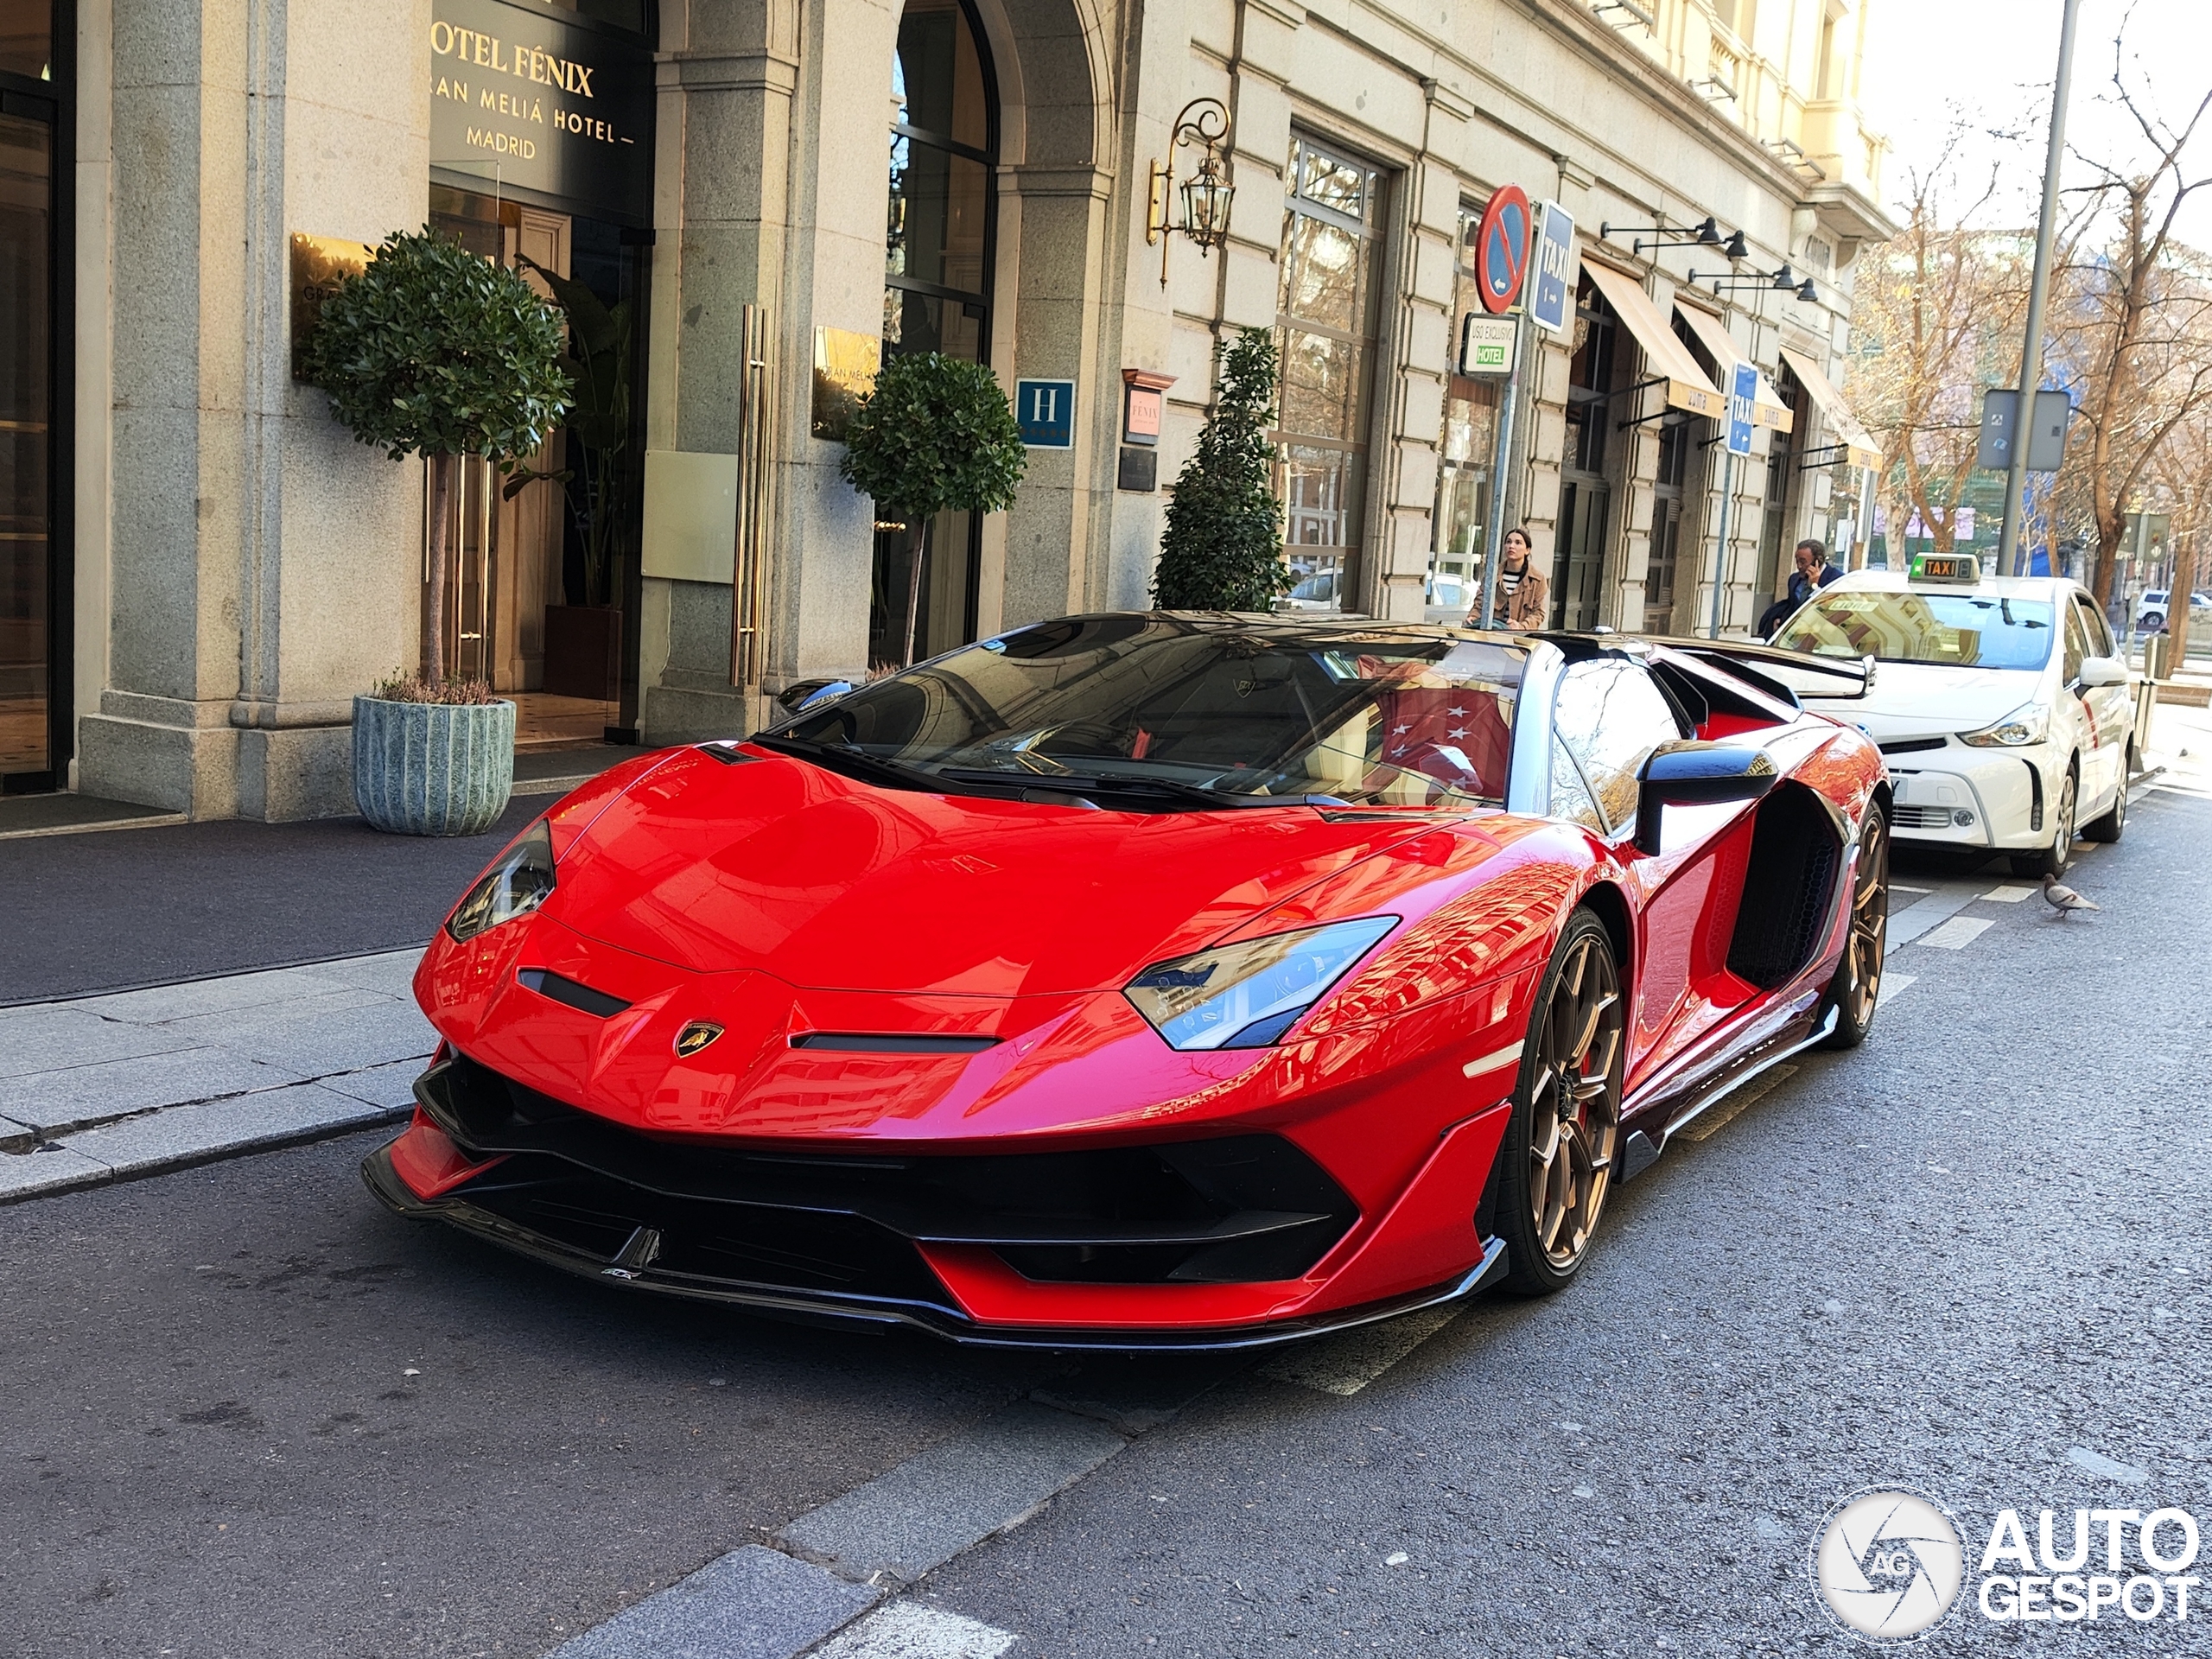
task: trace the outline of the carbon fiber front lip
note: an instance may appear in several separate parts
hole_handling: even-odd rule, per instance
[[[605,1260],[557,1243],[460,1199],[420,1200],[406,1187],[391,1166],[389,1142],[363,1161],[362,1176],[371,1192],[395,1212],[409,1217],[444,1221],[528,1257],[598,1282],[817,1322],[828,1320],[878,1332],[904,1325],[964,1346],[1035,1351],[1071,1349],[1134,1352],[1217,1352],[1262,1349],[1306,1340],[1471,1296],[1506,1271],[1505,1246],[1501,1239],[1488,1240],[1482,1260],[1459,1279],[1402,1297],[1322,1316],[1259,1327],[1136,1333],[1110,1329],[1002,1329],[979,1325],[951,1310],[924,1303],[791,1289],[736,1281],[704,1280],[645,1268],[626,1278],[611,1277]]]

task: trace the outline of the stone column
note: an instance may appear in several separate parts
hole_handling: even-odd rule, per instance
[[[798,0],[692,0],[664,9],[656,244],[651,448],[728,455],[740,448],[743,307],[766,306],[772,335],[776,469],[768,575],[770,599],[768,690],[803,675],[810,629],[794,600],[816,576],[815,550],[802,528],[811,486],[807,418],[813,346],[804,306],[806,225],[793,216],[793,164],[806,188],[818,133],[792,134],[793,108],[804,78]],[[644,737],[649,744],[741,734],[755,728],[761,714],[731,682],[732,588],[725,583],[646,578],[641,631]],[[841,73],[857,77],[872,38],[887,67],[896,12],[874,2],[841,7],[839,35],[849,37]],[[873,99],[848,88],[840,118],[882,129],[888,69]],[[847,672],[860,667],[856,647],[830,666]],[[865,155],[882,174],[880,146],[845,145]],[[860,630],[865,639],[866,566],[861,566]],[[873,267],[880,268],[880,207]],[[880,328],[880,307],[864,327]]]
[[[87,792],[207,815],[282,818],[350,811],[350,698],[412,661],[419,588],[421,471],[360,446],[329,419],[325,396],[289,378],[289,234],[296,230],[369,242],[423,223],[428,189],[427,0],[115,0],[113,17],[112,512],[108,675],[97,709],[79,722],[79,786]]]

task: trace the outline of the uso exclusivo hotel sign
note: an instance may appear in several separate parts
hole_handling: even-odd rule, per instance
[[[493,0],[436,0],[428,44],[432,115],[431,162],[434,172],[463,175],[476,188],[570,212],[643,226],[651,221],[652,55],[641,41],[583,20],[572,22]]]

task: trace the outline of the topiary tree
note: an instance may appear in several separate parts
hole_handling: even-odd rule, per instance
[[[840,472],[858,491],[874,498],[879,508],[906,521],[910,537],[909,577],[902,661],[912,664],[925,534],[930,518],[942,511],[998,512],[1010,506],[1026,469],[1026,449],[1006,394],[989,367],[938,353],[894,355],[883,365],[872,391],[858,403],[844,438],[848,447]]]
[[[1274,397],[1279,357],[1270,331],[1248,327],[1222,349],[1223,369],[1218,392],[1195,450],[1173,486],[1155,574],[1154,596],[1162,609],[1267,610],[1294,581],[1283,556],[1281,505],[1271,486],[1276,451],[1264,435],[1275,420]]]
[[[421,621],[423,678],[434,687],[446,677],[441,614],[447,571],[447,516],[456,456],[474,454],[509,467],[538,449],[569,406],[572,388],[559,365],[563,343],[561,315],[514,272],[489,263],[427,227],[418,232],[395,232],[383,241],[365,272],[343,283],[325,302],[304,358],[305,377],[328,394],[334,416],[363,442],[385,448],[395,461],[419,454],[431,461],[430,570]]]

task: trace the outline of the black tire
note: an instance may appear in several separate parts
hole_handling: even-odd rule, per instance
[[[2155,633],[2163,631],[2166,620],[2163,613],[2151,612],[2145,614],[2139,624],[2139,632]]]
[[[1889,891],[1890,837],[1885,817],[1879,804],[1870,804],[1862,825],[1846,947],[1827,993],[1827,1006],[1835,1010],[1836,1026],[1821,1045],[1826,1049],[1846,1050],[1858,1047],[1869,1033],[1877,1011],[1885,955]]]
[[[2112,806],[2107,812],[2082,827],[2080,834],[2087,841],[2105,844],[2117,843],[2121,840],[2126,825],[2133,758],[2132,749],[2123,768],[2123,774],[2118,792]]]
[[[2031,854],[2011,855],[2011,866],[2016,875],[2039,880],[2045,875],[2062,876],[2072,857],[2072,844],[2076,830],[2074,820],[2078,795],[2079,760],[2070,765],[2056,803],[2052,842],[2047,848]]]
[[[1595,914],[1580,909],[1569,918],[1535,997],[1510,1120],[1499,1154],[1501,1171],[1496,1210],[1497,1233],[1508,1245],[1507,1290],[1523,1295],[1547,1295],[1565,1287],[1582,1263],[1603,1212],[1619,1148],[1626,1004],[1611,940]]]

